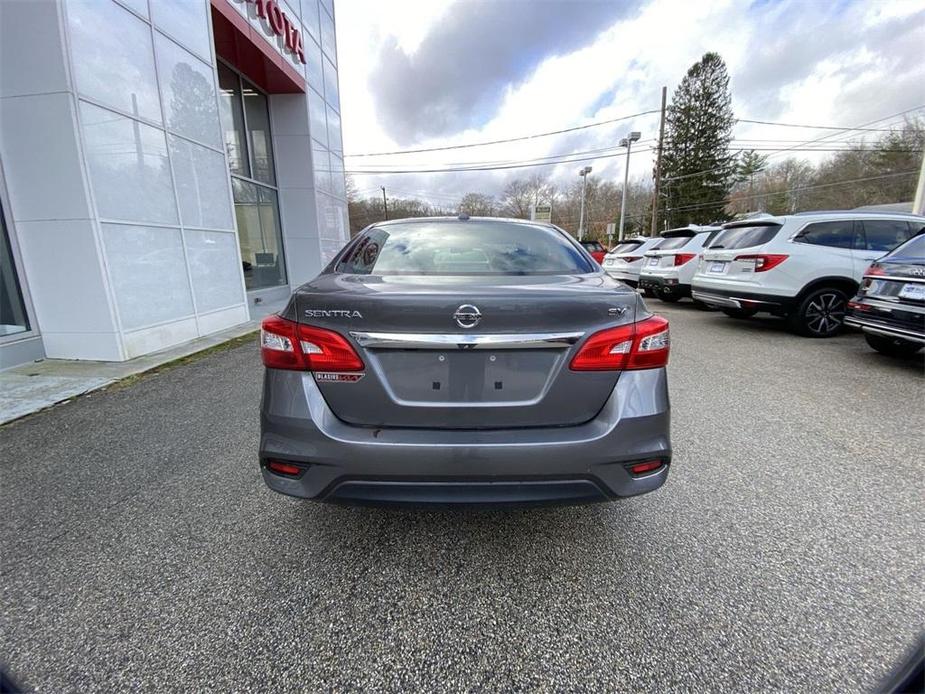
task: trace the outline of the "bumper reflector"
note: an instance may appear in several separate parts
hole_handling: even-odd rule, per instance
[[[642,475],[656,470],[662,467],[663,463],[661,460],[652,460],[633,464],[628,466],[630,471],[634,475]]]
[[[291,463],[275,460],[268,460],[266,464],[267,468],[272,472],[281,475],[295,477],[301,475],[303,468],[297,465]]]

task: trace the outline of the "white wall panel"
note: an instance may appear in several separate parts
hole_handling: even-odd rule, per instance
[[[244,299],[241,280],[241,269],[238,252],[238,243],[236,235],[231,232],[184,230],[189,261],[190,273],[196,301],[197,312],[202,313],[243,303]]]
[[[169,165],[164,131],[82,101],[80,108],[83,130],[85,155],[99,215],[104,218],[140,222],[175,224],[179,221]]]
[[[209,32],[209,8],[206,0],[151,0],[151,7],[154,24],[189,49],[207,61],[211,63],[211,52]]]
[[[221,153],[195,144],[174,135],[169,135],[168,140],[180,209],[181,222],[185,226],[203,227],[215,229],[234,229],[234,225],[230,200],[229,177],[225,160]]]
[[[123,330],[130,330],[192,316],[193,307],[180,230],[160,227],[133,226],[118,224],[102,224],[102,234],[109,274]]]
[[[112,0],[68,0],[67,7],[68,22],[76,85],[79,92],[105,104],[156,122],[162,121],[155,77],[154,55],[149,25]]]
[[[164,36],[156,35],[155,45],[162,100],[168,129],[177,133],[220,149],[223,145],[217,104],[214,68],[200,60],[192,54]]]

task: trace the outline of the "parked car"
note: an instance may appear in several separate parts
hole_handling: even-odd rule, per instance
[[[624,240],[616,245],[605,257],[602,265],[607,274],[634,288],[638,286],[639,277],[644,255],[647,251],[655,249],[663,239],[659,237],[651,238],[637,237]]]
[[[693,297],[709,305],[718,307],[732,317],[746,318],[762,310],[785,318],[796,332],[809,337],[831,337],[842,329],[848,301],[858,290],[862,275],[871,262],[910,238],[925,220],[914,215],[837,211],[803,213],[725,224],[726,234],[705,251],[693,279]]]
[[[662,242],[645,253],[639,276],[639,287],[666,302],[676,302],[682,298],[691,296],[691,281],[697,266],[696,260],[703,249],[721,231],[721,227],[692,225],[661,232]]]
[[[514,220],[460,217],[387,221],[369,227],[352,240],[319,276],[296,290],[285,310],[262,323],[261,352],[265,367],[259,458],[264,481],[274,491],[305,498],[352,503],[519,503],[604,501],[651,491],[665,483],[671,459],[666,366],[669,352],[668,321],[649,312],[638,293],[606,275],[578,243],[553,225]]]
[[[925,342],[925,227],[921,227],[916,236],[873,263],[864,274],[858,294],[849,303],[845,323],[860,328],[870,346],[881,353],[897,356],[911,355],[921,350]]]
[[[603,245],[598,241],[593,241],[583,240],[579,242],[582,246],[592,257],[599,265],[602,264],[607,251]]]

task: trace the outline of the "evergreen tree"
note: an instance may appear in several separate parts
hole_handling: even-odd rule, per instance
[[[671,228],[691,223],[708,223],[727,219],[726,200],[735,177],[736,159],[729,150],[734,122],[727,69],[723,60],[717,53],[709,52],[691,67],[674,93],[666,115],[666,138],[661,163],[662,189],[666,195],[661,202],[662,210],[660,217],[666,220]]]

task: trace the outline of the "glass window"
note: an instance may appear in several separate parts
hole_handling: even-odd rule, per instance
[[[738,249],[764,245],[772,240],[781,227],[776,225],[765,225],[734,227],[725,230],[715,239],[713,244],[706,247],[720,249]]]
[[[320,47],[309,37],[305,37],[303,44],[306,61],[306,68],[308,84],[314,89],[320,93],[324,93],[324,81],[322,63],[322,56]]]
[[[186,137],[217,147],[222,146],[213,74],[212,68],[172,41],[157,34],[156,48],[162,97],[168,128]]]
[[[162,122],[156,84],[154,56],[150,29],[147,24],[114,2],[95,0],[69,0],[67,8],[70,41],[77,88],[80,93],[128,113],[132,113],[155,122]]]
[[[241,285],[235,234],[231,232],[184,230],[191,276],[197,309],[200,313],[224,308],[242,303],[243,299]]]
[[[332,192],[330,157],[328,151],[315,142],[312,149],[314,182],[316,189],[325,192]]]
[[[341,120],[339,115],[332,109],[328,107],[327,112],[328,140],[328,146],[331,152],[341,155],[343,154],[341,139]]]
[[[267,97],[262,93],[257,91],[246,82],[243,82],[243,98],[245,114],[245,120],[248,131],[248,144],[251,155],[252,178],[270,184],[275,184],[274,164],[272,154],[272,145],[270,133],[269,116]]]
[[[669,237],[664,239],[658,246],[658,250],[669,250],[678,249],[683,247],[694,237],[688,236],[678,236],[674,237]]]
[[[332,153],[330,155],[331,168],[332,188],[333,193],[342,199],[346,199],[346,185],[343,159]]]
[[[81,101],[80,107],[85,153],[97,208],[101,217],[125,221],[176,224],[178,219],[164,132],[140,122]]]
[[[232,229],[233,225],[228,186],[228,175],[223,157],[220,153],[185,140],[171,134],[168,139],[180,208],[180,217],[183,225],[219,229]]]
[[[156,26],[191,50],[208,61],[211,57],[209,31],[208,3],[198,0],[156,0],[152,4],[153,19]]]
[[[324,84],[325,98],[328,104],[332,106],[339,111],[340,109],[337,76],[337,72],[332,63],[324,58]]]
[[[910,238],[914,232],[908,222],[897,220],[863,220],[863,227],[867,250],[871,250],[887,252],[892,250]]]
[[[918,234],[910,241],[890,254],[891,258],[914,258],[921,259],[925,258],[925,227],[917,227],[913,224],[913,232]]]
[[[405,274],[412,275],[539,275],[588,273],[594,271],[585,257],[558,231],[544,227],[521,223],[487,222],[464,223],[440,221],[389,224],[382,227],[375,227],[362,234],[337,267],[338,272],[385,275]]]
[[[2,245],[0,245],[0,337],[28,331],[30,327],[24,304],[18,277],[13,261],[11,245],[2,208],[0,208],[0,226],[2,226]]]
[[[320,13],[321,39],[321,46],[324,53],[332,62],[336,64],[336,40],[334,22],[325,10]]]
[[[282,253],[281,232],[279,224],[278,204],[276,191],[269,188],[238,179],[232,178],[237,223],[245,283],[248,290],[281,285],[287,283]]]
[[[250,177],[250,172],[244,125],[242,100],[239,75],[223,64],[218,63],[218,71],[220,96],[219,100],[221,121],[229,169],[233,173]]]
[[[614,254],[618,254],[630,252],[642,245],[642,241],[628,241],[626,242],[619,243],[611,249],[610,253]]]
[[[850,220],[822,222],[810,224],[800,233],[796,240],[800,242],[815,245],[848,249],[852,248],[854,239],[854,222]]]
[[[310,131],[313,138],[326,147],[328,146],[328,133],[326,117],[326,108],[322,97],[312,90],[308,90],[308,96],[310,119]]]
[[[147,18],[148,16],[148,5],[147,0],[118,0],[122,4],[130,8],[138,14]]]
[[[109,272],[123,328],[130,330],[182,318],[194,313],[182,243],[179,229],[111,224],[102,224],[102,234]]]
[[[302,0],[302,20],[303,24],[310,34],[317,41],[321,40],[320,32],[319,13],[319,8],[317,0]]]

